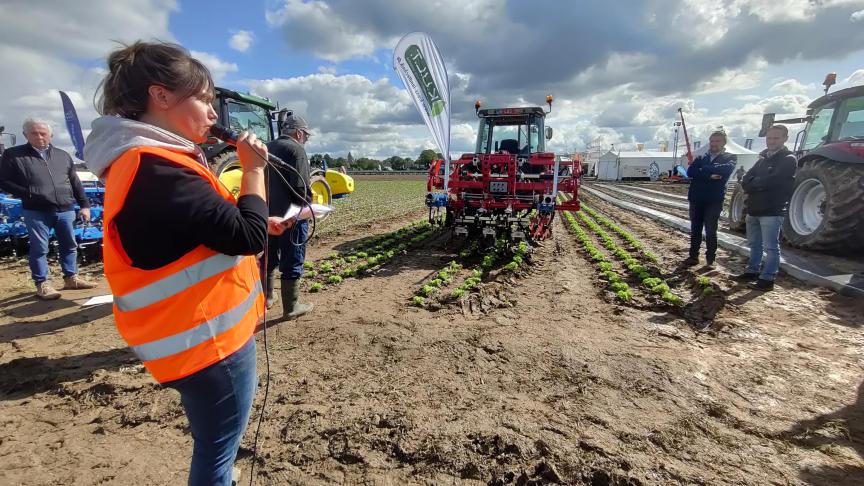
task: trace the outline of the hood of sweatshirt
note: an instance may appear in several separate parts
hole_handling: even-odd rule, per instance
[[[201,149],[195,143],[169,131],[150,124],[114,116],[102,116],[91,123],[92,130],[86,140],[83,157],[88,169],[101,179],[110,165],[129,149],[142,146],[156,147],[192,155],[206,166],[206,159]]]

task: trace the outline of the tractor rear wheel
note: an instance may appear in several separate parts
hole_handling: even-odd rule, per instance
[[[737,184],[734,190],[730,200],[728,215],[728,225],[730,230],[742,232],[746,230],[746,216],[745,211],[746,199],[746,195],[739,183]]]
[[[864,165],[842,163],[825,159],[816,159],[807,162],[799,168],[795,178],[795,189],[789,204],[788,215],[783,224],[783,235],[791,245],[805,249],[837,253],[850,253],[864,248],[864,184]]]

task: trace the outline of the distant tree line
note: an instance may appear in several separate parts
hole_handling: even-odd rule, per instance
[[[443,158],[442,154],[430,149],[424,149],[416,159],[404,157],[394,156],[381,160],[367,157],[355,158],[350,151],[346,157],[334,157],[329,154],[313,154],[310,158],[310,163],[315,167],[320,167],[322,162],[326,162],[328,168],[333,168],[346,167],[346,169],[359,170],[424,170],[428,169],[434,160]]]

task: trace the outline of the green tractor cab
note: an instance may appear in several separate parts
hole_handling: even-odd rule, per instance
[[[275,139],[285,118],[292,111],[285,109],[280,110],[268,99],[217,87],[214,108],[218,116],[218,123],[237,131],[248,131],[253,133],[262,141],[266,143]],[[234,147],[214,138],[201,146],[206,156],[211,170],[217,177],[236,197],[239,193],[242,176],[242,168]],[[309,182],[313,203],[330,205],[333,199],[348,196],[354,189],[354,182],[351,177],[341,173],[323,168],[313,168]]]

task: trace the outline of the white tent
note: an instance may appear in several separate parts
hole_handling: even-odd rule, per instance
[[[600,156],[597,165],[597,175],[599,180],[620,180],[651,179],[652,164],[661,176],[674,168],[675,162],[672,152],[653,152],[649,151],[619,152],[610,151]]]
[[[735,154],[737,157],[737,162],[735,170],[737,171],[739,167],[743,167],[745,172],[749,170],[756,162],[758,160],[759,154],[740,145],[733,140],[729,139],[725,148],[727,153]],[[706,144],[693,151],[693,155],[694,159],[708,151],[708,145]],[[686,148],[679,162],[685,167],[687,167]]]

